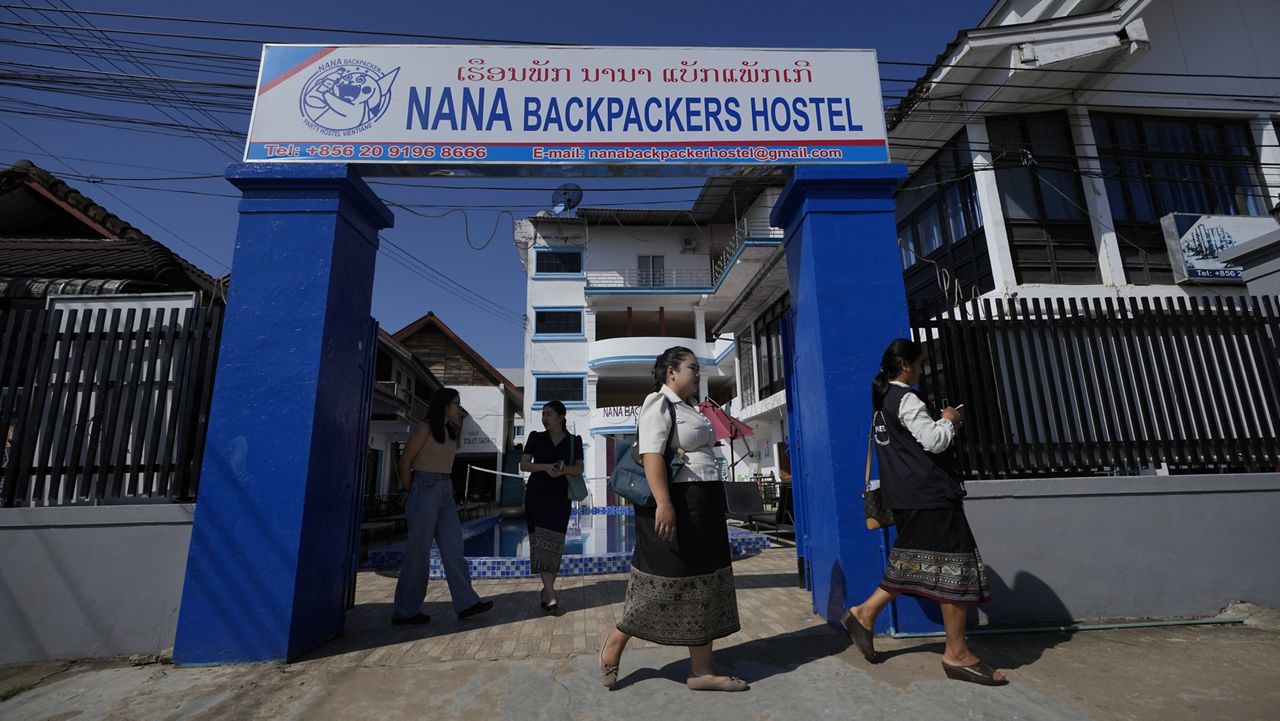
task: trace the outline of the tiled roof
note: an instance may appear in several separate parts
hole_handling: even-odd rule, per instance
[[[201,291],[214,294],[215,282],[212,278],[195,276],[164,246],[154,241],[103,239],[22,239],[0,238],[0,275],[11,278],[48,279],[83,279],[135,281],[131,289],[158,291],[170,290]]]
[[[216,298],[225,298],[226,278],[214,278],[56,177],[25,159],[0,172],[0,274],[12,278],[43,279],[97,279],[126,280],[157,284],[156,290],[187,290],[204,292]]]

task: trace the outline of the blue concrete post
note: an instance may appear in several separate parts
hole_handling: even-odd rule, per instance
[[[788,399],[789,412],[798,415],[799,423],[791,423],[789,449],[800,464],[793,466],[793,482],[798,484],[797,525],[804,528],[809,546],[803,550],[815,610],[834,623],[845,606],[861,600],[873,590],[883,568],[880,534],[866,531],[861,499],[871,413],[869,385],[888,340],[909,334],[905,292],[895,230],[893,191],[908,174],[904,165],[798,167],[772,211],[771,225],[785,229],[785,247],[794,319],[794,340],[788,369],[795,396]],[[888,628],[888,614],[881,614],[877,632]]]
[[[175,662],[185,664],[290,660],[343,631],[344,585],[357,457],[365,456],[363,367],[369,360],[369,319],[378,230],[392,225],[393,216],[350,166],[244,164],[230,166],[226,177],[243,192],[232,276],[174,652]]]

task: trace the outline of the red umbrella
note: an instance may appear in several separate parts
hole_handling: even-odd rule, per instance
[[[697,406],[713,427],[717,440],[727,439],[734,440],[754,435],[754,431],[749,425],[735,418],[729,414],[720,406],[710,399],[705,399]]]
[[[727,413],[723,408],[710,399],[706,399],[701,402],[698,407],[714,429],[716,440],[728,439],[731,458],[730,470],[735,467],[737,462],[734,458],[734,452],[733,441],[751,436],[755,433],[750,426]]]

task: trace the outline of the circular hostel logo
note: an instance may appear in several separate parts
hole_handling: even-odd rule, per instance
[[[307,127],[326,135],[337,136],[353,135],[368,129],[385,114],[390,104],[392,87],[400,67],[384,73],[380,67],[366,61],[357,59],[335,59],[323,63],[304,85],[300,97],[300,109]]]

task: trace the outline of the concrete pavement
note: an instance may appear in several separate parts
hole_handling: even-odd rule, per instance
[[[532,579],[477,582],[479,593],[499,603],[491,615],[459,623],[448,610],[445,584],[433,581],[425,610],[434,617],[426,627],[391,627],[387,622],[393,579],[371,573],[361,574],[356,607],[348,616],[348,633],[296,663],[191,668],[107,661],[0,668],[0,691],[31,686],[0,704],[0,719],[377,719],[487,720],[564,719],[712,719],[764,721],[783,719],[1126,719],[1160,721],[1275,718],[1280,697],[1280,613],[1246,606],[1229,610],[1250,617],[1246,624],[980,636],[970,639],[977,653],[1008,672],[1014,683],[999,689],[947,681],[939,667],[941,643],[935,639],[876,639],[885,661],[872,667],[838,633],[809,612],[808,593],[794,586],[794,552],[779,548],[735,564],[744,630],[717,646],[720,669],[751,681],[751,690],[740,694],[695,693],[685,689],[686,652],[635,641],[624,656],[619,686],[608,692],[595,681],[595,653],[601,629],[619,615],[626,576],[562,578],[562,616],[543,615]]]

